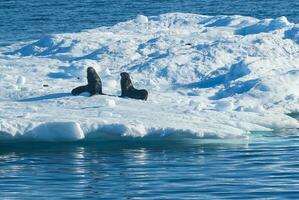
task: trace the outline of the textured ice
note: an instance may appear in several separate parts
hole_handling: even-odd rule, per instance
[[[102,27],[74,33],[47,35],[39,40],[0,48],[0,109],[0,140],[13,140],[72,141],[86,139],[119,139],[142,138],[146,139],[221,138],[249,138],[252,131],[267,131],[299,127],[298,121],[285,114],[299,111],[299,32],[298,25],[291,23],[284,17],[260,20],[251,17],[237,16],[209,16],[192,14],[170,13],[157,16],[146,17],[141,15],[132,20],[109,27]],[[70,92],[72,88],[86,83],[86,69],[91,66],[96,69],[103,81],[103,92],[114,96],[101,96],[85,97],[89,95],[71,96]],[[136,88],[146,88],[149,92],[149,98],[147,102],[116,97],[120,94],[119,75],[123,71],[129,71]]]

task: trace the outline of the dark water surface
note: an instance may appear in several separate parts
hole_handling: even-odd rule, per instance
[[[31,199],[35,197],[39,199],[183,199],[297,199],[299,195],[299,135],[297,130],[292,133],[255,133],[248,142],[226,142],[219,140],[210,141],[204,140],[197,144],[179,143],[167,141],[161,142],[138,142],[134,141],[126,142],[61,143],[33,143],[1,144],[0,153],[0,199]]]
[[[212,15],[235,15],[235,14],[255,17],[260,18],[273,18],[281,16],[286,16],[290,21],[299,23],[299,1],[295,0],[284,1],[278,0],[189,0],[95,0],[80,0],[76,1],[66,0],[48,0],[44,1],[32,0],[0,0],[0,46],[6,45],[19,41],[37,39],[46,34],[54,33],[77,32],[83,29],[114,25],[118,22],[134,18],[139,14],[148,16],[161,14],[171,12],[183,12]]]

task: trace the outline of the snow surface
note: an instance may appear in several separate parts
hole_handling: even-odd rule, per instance
[[[150,139],[215,138],[248,138],[251,131],[270,131],[280,129],[299,128],[299,122],[285,114],[299,111],[299,26],[290,22],[284,17],[262,20],[241,16],[211,16],[177,13],[170,13],[151,17],[139,16],[135,19],[109,27],[102,27],[75,33],[69,33],[43,36],[40,40],[0,48],[0,109],[0,141],[23,139],[49,141],[72,141],[86,139],[111,139],[146,138]],[[91,66],[96,69],[103,81],[103,92],[114,95],[120,95],[119,73],[125,71],[129,72],[136,88],[143,88],[149,91],[148,102],[109,96],[71,96],[70,92],[73,88],[86,83],[86,69]]]

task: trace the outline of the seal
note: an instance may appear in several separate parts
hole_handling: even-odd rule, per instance
[[[87,70],[87,78],[88,84],[83,86],[78,86],[80,87],[75,88],[71,91],[72,95],[78,95],[84,92],[86,92],[90,93],[90,97],[91,96],[98,94],[103,94],[102,91],[102,83],[100,78],[93,67],[88,67]]]
[[[130,78],[130,75],[126,72],[122,72],[121,74],[120,72],[121,80],[120,82],[121,86],[121,96],[119,97],[126,97],[135,99],[144,100],[146,101],[148,97],[148,91],[144,89],[135,89]]]

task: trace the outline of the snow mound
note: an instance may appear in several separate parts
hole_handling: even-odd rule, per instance
[[[0,141],[18,139],[48,141],[71,141],[89,139],[114,139],[141,138],[145,139],[224,138],[249,138],[251,131],[270,131],[278,129],[299,128],[299,122],[285,114],[299,111],[299,34],[298,24],[292,24],[284,17],[260,20],[251,17],[237,16],[211,16],[181,13],[170,13],[157,16],[138,16],[134,19],[108,27],[102,27],[74,33],[47,35],[39,40],[30,42],[25,45],[15,45],[0,49],[0,108],[6,112],[0,112]],[[104,93],[109,94],[90,97],[70,95],[71,88],[86,84],[86,71],[87,67],[94,67],[102,79]],[[149,98],[147,102],[116,97],[120,94],[120,74],[124,71],[130,72],[135,88],[143,88],[149,90]]]
[[[84,138],[84,134],[82,130],[81,129],[79,124],[74,122],[52,122],[50,123],[45,123],[40,125],[36,127],[32,130],[27,133],[26,136],[28,138],[40,141],[74,141],[79,140]]]
[[[269,19],[263,20],[257,23],[252,24],[254,25],[248,25],[250,26],[243,27],[237,30],[236,33],[244,36],[246,35],[264,33],[268,33],[277,30],[285,28],[288,28],[291,24],[287,19],[286,17],[280,17],[276,19]]]

